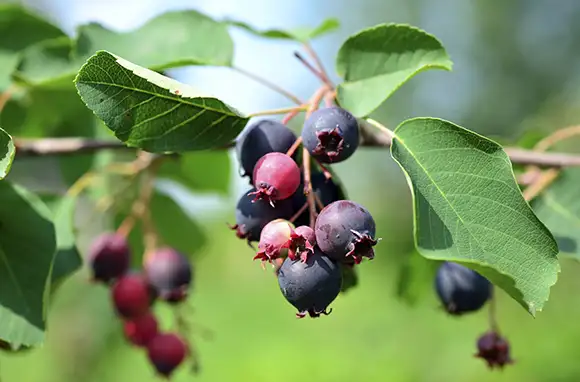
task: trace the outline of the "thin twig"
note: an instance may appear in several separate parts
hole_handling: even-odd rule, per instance
[[[524,189],[523,194],[525,200],[529,202],[540,194],[556,180],[559,174],[560,170],[559,168],[550,168],[541,173],[529,186]]]
[[[288,91],[284,89],[278,85],[258,75],[248,71],[239,67],[234,66],[232,69],[245,76],[263,85],[280,94],[284,96],[295,103],[299,105],[304,104],[299,98]]]
[[[499,326],[497,322],[497,301],[495,287],[491,285],[490,298],[488,304],[488,318],[491,331],[495,332],[495,333],[499,334]]]
[[[304,211],[308,208],[309,205],[307,201],[289,220],[289,222],[294,223],[294,221],[300,217]]]
[[[290,148],[285,155],[292,156],[298,148],[302,142],[302,136],[298,137]]]
[[[310,63],[298,52],[294,52],[295,57],[316,77],[324,84],[328,86],[327,81],[323,73],[321,72]]]
[[[307,202],[309,209],[310,223],[310,227],[314,229],[317,214],[316,209],[315,200],[314,196],[311,182],[310,159],[310,154],[306,148],[303,148],[304,184],[304,193],[307,198]]]
[[[280,114],[284,114],[296,112],[305,111],[306,110],[308,106],[307,105],[299,104],[301,105],[289,107],[269,110],[261,111],[253,113],[248,114],[249,117],[264,116]]]
[[[331,89],[334,89],[334,86],[330,79],[326,70],[324,67],[320,58],[316,52],[310,44],[310,43],[306,42],[305,44],[304,42],[304,48],[309,55],[315,62],[318,70],[321,74],[323,78],[323,82]]]

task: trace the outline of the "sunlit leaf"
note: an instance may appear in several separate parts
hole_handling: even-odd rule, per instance
[[[263,37],[270,38],[295,40],[301,42],[306,42],[313,39],[334,31],[340,27],[339,19],[334,18],[329,18],[322,21],[322,23],[315,27],[300,27],[292,29],[284,30],[279,29],[259,30],[244,22],[228,20],[227,23],[234,26],[239,27],[253,34]]]
[[[7,132],[0,128],[0,180],[5,178],[9,171],[13,160],[15,155],[15,146],[11,136]]]

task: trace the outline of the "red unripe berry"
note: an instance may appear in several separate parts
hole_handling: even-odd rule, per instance
[[[148,313],[152,300],[152,295],[151,290],[144,276],[140,274],[136,273],[126,275],[118,279],[112,287],[112,297],[115,309],[118,315],[126,319],[135,319]]]
[[[133,320],[125,321],[123,324],[123,328],[125,336],[131,343],[137,346],[142,347],[146,346],[158,333],[158,321],[152,313],[148,313]]]
[[[311,227],[307,226],[299,226],[292,232],[288,246],[288,256],[291,260],[295,260],[298,258],[300,258],[302,262],[307,262],[308,256],[314,253],[314,247],[316,244],[316,238],[315,231]]]
[[[268,223],[262,230],[259,241],[257,254],[253,259],[260,259],[264,261],[271,261],[274,259],[287,256],[287,251],[294,228],[293,224],[286,220],[282,219],[277,219]]]
[[[264,198],[271,202],[278,200],[283,200],[292,196],[298,188],[301,182],[301,175],[299,167],[291,157],[283,153],[273,152],[265,155],[257,162],[254,169],[253,180],[256,190],[254,193],[256,200]]]
[[[107,283],[123,275],[128,271],[130,263],[130,251],[129,246],[125,237],[115,233],[104,233],[95,239],[90,248],[88,258],[92,273],[92,276],[95,281],[101,281]]]
[[[182,338],[175,334],[169,333],[163,333],[156,336],[147,344],[148,358],[159,374],[167,378],[171,375],[176,368],[184,361],[188,353],[188,347],[186,343]]]

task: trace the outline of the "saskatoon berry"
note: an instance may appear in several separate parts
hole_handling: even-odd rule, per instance
[[[239,238],[246,239],[250,242],[259,240],[261,231],[267,223],[278,218],[290,218],[292,215],[292,201],[287,199],[277,202],[273,208],[266,200],[260,200],[252,201],[252,195],[255,190],[254,188],[242,195],[237,204],[235,214],[236,220],[236,224],[231,227]]]
[[[272,204],[273,201],[286,199],[291,197],[297,190],[300,184],[301,178],[301,173],[299,168],[295,161],[289,156],[282,153],[275,152],[264,155],[257,163],[254,169],[253,180],[256,190],[253,194],[255,195],[255,200],[266,199]]]
[[[92,244],[89,251],[89,261],[92,271],[92,276],[95,281],[101,281],[107,283],[123,275],[128,271],[130,263],[130,251],[129,246],[125,237],[115,233],[106,233],[99,236]]]
[[[125,321],[123,324],[123,328],[125,336],[131,343],[137,346],[142,347],[146,346],[158,333],[158,323],[155,317],[152,313],[148,313],[133,320]]]
[[[355,263],[360,263],[363,257],[374,258],[374,252],[373,247],[378,241],[374,239],[375,233],[375,223],[373,218],[369,212],[359,204],[355,202],[347,200],[341,200],[332,203],[325,207],[320,213],[316,221],[315,227],[316,239],[318,245],[323,252],[336,261],[347,262],[354,260]]]
[[[126,319],[135,319],[148,313],[152,300],[153,295],[149,285],[144,276],[138,273],[124,275],[113,284],[111,293],[115,309],[118,315]]]
[[[510,356],[510,350],[509,343],[495,331],[490,331],[480,337],[477,342],[477,346],[478,352],[475,356],[485,360],[490,368],[498,367],[501,368],[507,364],[514,363]]]
[[[239,137],[236,142],[236,152],[243,171],[243,176],[252,176],[255,165],[261,157],[270,152],[287,152],[297,139],[296,135],[286,126],[274,120],[262,120],[248,126]]]
[[[288,246],[288,257],[292,260],[301,259],[301,261],[306,262],[308,258],[308,256],[314,254],[314,247],[316,244],[316,239],[315,234],[313,229],[306,225],[297,227],[291,234]]]
[[[179,302],[185,299],[192,280],[192,266],[189,260],[182,254],[172,248],[165,247],[149,253],[144,260],[144,273],[148,282],[156,291],[159,298],[166,301],[173,302]]]
[[[443,262],[437,270],[435,281],[435,285],[436,291],[446,311],[453,315],[458,315],[479,310],[491,296],[491,285],[488,280],[476,272],[460,264],[451,262]]]
[[[331,312],[326,309],[334,300],[340,292],[342,281],[342,275],[340,266],[322,253],[318,247],[315,247],[313,255],[309,256],[306,262],[298,260],[286,259],[278,271],[278,280],[280,289],[286,300],[298,310],[297,317],[302,319],[307,313],[312,317],[318,317],[322,314],[328,315]]]
[[[334,163],[343,161],[350,157],[355,151],[359,144],[359,126],[355,117],[350,113],[344,109],[337,107],[330,107],[317,110],[306,120],[302,132],[303,143],[312,156],[322,163]]]
[[[150,361],[154,366],[158,373],[163,376],[168,378],[179,365],[183,362],[187,355],[188,351],[188,347],[184,340],[175,334],[169,333],[157,334],[147,345],[148,357]]]
[[[293,224],[286,220],[282,219],[276,219],[265,225],[261,233],[258,247],[258,251],[254,259],[260,259],[264,261],[271,261],[274,259],[282,257],[286,257],[291,237],[294,230]]]

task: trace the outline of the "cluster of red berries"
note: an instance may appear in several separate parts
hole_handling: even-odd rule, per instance
[[[359,123],[353,115],[339,107],[329,107],[315,111],[305,120],[300,139],[284,124],[271,120],[263,120],[248,126],[237,139],[236,150],[243,176],[248,176],[253,188],[243,194],[237,205],[235,228],[237,236],[250,242],[258,240],[258,251],[254,258],[274,264],[282,294],[298,311],[297,316],[301,318],[308,314],[313,318],[328,313],[327,308],[344,288],[346,282],[352,283],[355,264],[359,264],[363,257],[374,258],[375,234],[375,222],[369,211],[359,204],[346,199],[343,192],[326,166],[346,160],[354,153],[359,144]],[[296,150],[301,142],[305,151],[313,160],[305,161]],[[310,163],[310,168],[304,168],[306,163]]]
[[[131,259],[131,252],[125,236],[115,233],[106,233],[99,236],[91,245],[89,259],[93,281],[103,283],[110,287],[114,307],[123,324],[123,329],[126,339],[135,346],[146,349],[149,360],[161,376],[168,377],[185,360],[189,352],[187,341],[180,334],[162,331],[152,310],[155,300],[162,300],[174,305],[186,300],[192,279],[192,266],[187,258],[172,248],[164,247],[148,253],[144,258],[142,271],[130,271]]]

